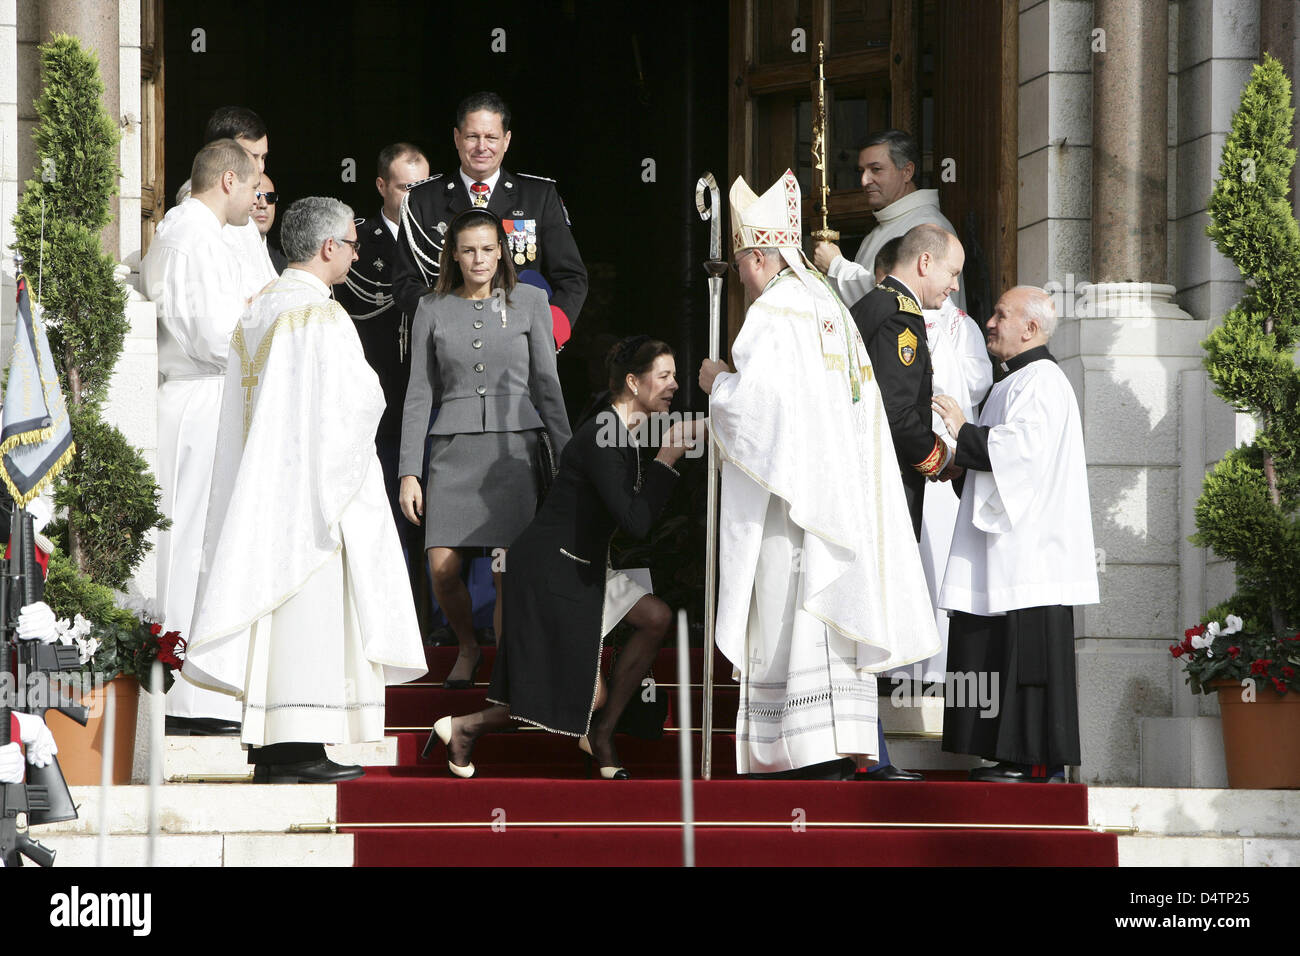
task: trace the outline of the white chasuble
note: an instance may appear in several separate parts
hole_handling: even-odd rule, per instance
[[[165,629],[179,631],[188,640],[198,582],[229,339],[245,307],[239,260],[224,238],[225,227],[213,211],[197,199],[189,198],[166,214],[141,265],[142,288],[157,307],[159,372],[162,380],[158,392],[158,480],[161,493],[160,509],[172,522],[170,529],[159,532],[157,546],[157,602]],[[240,707],[234,699],[198,688],[184,680],[177,680],[166,696],[166,713],[171,716],[239,720]]]
[[[384,686],[416,679],[426,671],[422,642],[374,446],[374,434],[385,403],[377,378],[366,362],[352,322],[318,278],[291,267],[250,306],[235,333],[222,408],[198,599],[184,671],[190,681],[243,699],[243,742],[256,746],[288,741],[346,743],[379,739],[383,734]]]
[[[942,608],[988,616],[1028,607],[1094,604],[1099,600],[1084,444],[1077,401],[1067,378],[1054,361],[1044,357],[1019,367],[992,388],[977,424],[989,428],[987,446],[991,471],[968,469],[939,603]]]
[[[827,285],[810,274],[807,284],[790,272],[776,278],[750,308],[731,352],[737,372],[718,375],[710,398],[710,432],[722,462],[717,643],[742,687],[737,724],[737,766],[741,773],[789,770],[846,756],[877,756],[876,673],[931,656],[939,643],[882,402],[856,325]]]
[[[952,396],[957,401],[967,420],[975,420],[975,410],[984,399],[993,381],[992,366],[983,334],[977,323],[948,298],[939,310],[924,310],[924,320],[933,368],[932,393]],[[958,512],[959,500],[951,484],[936,482],[928,485],[924,496],[920,552],[928,589],[934,606],[941,645],[940,652],[927,660],[896,672],[900,676],[938,683],[945,681],[948,628],[948,612],[937,606]],[[931,427],[954,452],[956,446],[941,418],[935,412]]]

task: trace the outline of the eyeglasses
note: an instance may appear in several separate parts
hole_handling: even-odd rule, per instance
[[[278,201],[278,191],[257,191],[254,197],[258,200],[265,198],[267,205],[275,205]]]
[[[334,239],[336,242],[345,243],[351,246],[355,253],[359,254],[361,246],[361,240],[351,240],[339,237]]]
[[[750,256],[755,254],[756,250],[748,250],[740,254],[740,255],[737,259],[733,259],[731,263],[732,270],[738,274],[740,270],[740,263]]]

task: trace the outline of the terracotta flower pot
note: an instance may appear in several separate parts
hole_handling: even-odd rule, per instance
[[[1244,689],[1238,681],[1215,681],[1210,685],[1217,690],[1221,710],[1226,766],[1230,787],[1246,789],[1300,789],[1300,694],[1293,692],[1281,695],[1263,679],[1256,682],[1254,701],[1242,700]]]
[[[100,689],[84,694],[82,701],[92,714],[84,728],[63,714],[53,711],[47,712],[46,719],[58,747],[58,760],[68,785],[98,785],[102,778],[102,760],[104,741],[104,717],[107,694],[112,693],[115,703],[115,721],[112,783],[117,784],[130,784],[133,762],[139,692],[139,684],[134,678],[119,676]]]

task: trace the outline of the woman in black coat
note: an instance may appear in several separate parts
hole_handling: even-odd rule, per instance
[[[616,345],[608,358],[612,402],[576,430],[561,457],[558,475],[538,515],[510,548],[504,622],[507,637],[500,646],[487,699],[494,705],[476,714],[438,719],[424,751],[428,754],[436,737],[447,745],[449,770],[460,777],[473,776],[470,752],[478,735],[508,727],[512,718],[579,739],[579,747],[593,756],[606,779],[626,779],[613,744],[614,726],[658,651],[672,621],[668,605],[608,566],[609,543],[617,527],[636,538],[645,538],[680,477],[674,466],[703,434],[702,422],[674,423],[656,454],[640,446],[634,434],[649,415],[667,412],[677,387],[672,350],[665,344],[639,335]],[[604,638],[621,619],[635,628],[606,685],[599,671]]]

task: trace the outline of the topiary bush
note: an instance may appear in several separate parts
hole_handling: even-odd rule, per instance
[[[99,625],[122,624],[132,617],[110,614],[111,588],[122,589],[148,549],[147,532],[167,525],[158,507],[160,491],[140,453],[102,417],[102,405],[129,326],[125,313],[126,291],[115,275],[116,262],[101,250],[99,233],[111,218],[111,202],[119,173],[116,157],[120,134],[103,106],[97,58],[71,36],[57,35],[40,47],[43,89],[35,105],[39,123],[33,135],[37,153],[36,175],[26,183],[14,222],[19,249],[34,298],[39,290],[47,333],[67,402],[76,453],[55,484],[55,499],[66,515],[49,530],[68,558],[52,564],[46,599],[62,617],[81,613]]]
[[[1297,154],[1291,147],[1291,85],[1277,60],[1268,56],[1254,68],[1223,150],[1218,179],[1209,203],[1209,235],[1221,252],[1239,266],[1248,292],[1206,339],[1204,364],[1215,393],[1236,410],[1252,414],[1260,424],[1256,440],[1228,453],[1207,476],[1196,509],[1197,532],[1191,540],[1236,563],[1237,593],[1214,612],[1231,611],[1245,620],[1246,633],[1281,642],[1300,631],[1300,375],[1293,358],[1300,333],[1300,233],[1288,196],[1288,181]]]

